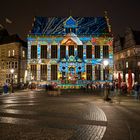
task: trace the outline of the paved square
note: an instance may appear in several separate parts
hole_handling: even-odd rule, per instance
[[[135,133],[130,132],[132,131],[130,125],[135,124],[139,122],[139,114],[136,113],[135,120],[134,122],[129,122],[128,119],[134,120],[132,119],[135,117],[131,117],[131,112],[136,107],[130,106],[131,110],[126,109],[126,102],[122,107],[122,105],[107,103],[105,102],[99,97],[91,95],[62,95],[58,97],[50,97],[44,93],[27,92],[25,93],[2,96],[0,96],[0,140],[102,140],[100,139],[107,140],[126,140],[133,139],[134,135],[138,138],[137,134],[137,130],[139,130],[140,126],[135,127]],[[136,110],[140,114],[140,109]],[[136,104],[137,107],[140,104]],[[124,116],[127,115],[127,118]],[[133,105],[136,103],[132,103]]]

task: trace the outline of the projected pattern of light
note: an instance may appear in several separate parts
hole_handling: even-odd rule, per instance
[[[58,68],[58,78],[59,79],[54,82],[60,83],[60,82],[62,78],[62,73],[66,73],[66,75],[70,73],[73,73],[73,69],[75,69],[76,74],[81,73],[82,80],[84,80],[86,84],[87,81],[86,78],[86,65],[91,63],[92,67],[92,71],[93,75],[92,77],[92,81],[95,81],[95,76],[94,78],[95,73],[94,69],[96,65],[101,65],[101,75],[103,74],[103,46],[108,44],[109,48],[109,59],[108,57],[109,65],[109,80],[112,80],[113,68],[113,49],[112,45],[113,39],[112,35],[111,35],[109,27],[105,17],[72,17],[70,16],[69,18],[55,17],[50,18],[44,17],[36,17],[34,23],[33,27],[29,35],[28,36],[28,61],[29,71],[30,69],[30,65],[32,64],[36,64],[37,66],[37,80],[40,81],[40,65],[45,64],[47,64],[47,80],[48,82],[52,82],[51,77],[51,65],[53,64],[57,64]],[[57,45],[58,47],[57,58],[52,60],[51,56],[51,45]],[[41,51],[40,46],[42,45],[47,45],[47,59],[41,59],[40,54],[41,56]],[[33,45],[37,45],[37,59],[31,59],[31,46]],[[66,58],[62,59],[60,59],[60,45],[65,45],[66,47]],[[82,45],[83,47],[83,59],[78,58],[77,55],[77,45]],[[86,49],[87,45],[92,45],[92,57],[91,59],[87,59],[86,53]],[[75,48],[74,49],[74,56],[70,56],[68,55],[68,51],[69,43],[67,42],[73,43]],[[95,45],[99,45],[100,47],[100,57],[99,59],[95,59],[94,49]],[[103,76],[101,76],[101,81],[103,81]]]

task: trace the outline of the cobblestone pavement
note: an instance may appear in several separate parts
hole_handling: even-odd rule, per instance
[[[89,103],[89,99],[84,98],[81,96],[67,96],[53,97],[49,97],[45,94],[41,93],[34,93],[23,93],[20,95],[16,94],[4,96],[0,96],[0,140],[18,140],[23,139],[34,140],[68,140],[66,139],[75,140],[87,140],[92,140],[96,139],[97,140],[101,140],[106,130],[107,122],[106,116],[102,110],[93,103]]]
[[[139,140],[140,124],[140,103],[131,99],[122,99],[120,104],[115,101],[115,103],[111,103],[105,102],[99,97],[91,95],[62,95],[58,97],[50,97],[43,93],[36,93],[31,91],[29,92],[0,96],[0,140],[102,140]]]

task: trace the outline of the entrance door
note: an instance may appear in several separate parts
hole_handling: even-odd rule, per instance
[[[74,84],[76,83],[76,74],[75,67],[71,66],[72,67],[69,67],[68,71],[69,69],[68,75],[68,79],[69,83]]]

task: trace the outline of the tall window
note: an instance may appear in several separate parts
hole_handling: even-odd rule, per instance
[[[15,62],[15,68],[19,67],[18,66],[18,62]]]
[[[12,50],[12,56],[15,56],[15,50]]]
[[[51,65],[51,80],[57,80],[57,65]]]
[[[78,58],[84,59],[83,58],[83,46],[82,45],[78,45],[77,48],[78,54]]]
[[[31,48],[31,59],[37,59],[37,45],[32,45]]]
[[[76,33],[76,29],[74,28],[65,28],[67,34],[72,32],[75,33]]]
[[[103,45],[103,58],[109,58],[109,46],[105,45],[104,47]]]
[[[92,80],[92,65],[87,65],[86,70],[87,80]]]
[[[66,57],[66,46],[62,45],[60,47],[60,57],[61,59]]]
[[[22,52],[22,56],[24,59],[25,55],[25,50],[23,50]]]
[[[86,48],[86,54],[87,58],[90,58],[88,59],[92,58],[92,45],[87,45]]]
[[[10,57],[10,49],[8,52],[8,57]]]
[[[51,58],[57,58],[57,45],[52,45],[51,48]]]
[[[14,62],[12,62],[12,68],[14,68]]]
[[[43,59],[47,59],[47,45],[41,45],[41,58]]]
[[[41,65],[41,80],[47,80],[47,65]]]
[[[31,65],[31,79],[33,80],[37,80],[37,65]]]
[[[74,47],[75,46],[71,45],[69,47],[69,56],[72,56],[70,55],[74,56]]]
[[[94,51],[95,49],[94,53],[95,51],[95,58],[100,58],[100,47],[101,46],[97,45],[93,48],[95,48]]]
[[[101,80],[101,66],[100,65],[96,65],[95,68],[95,80]]]

